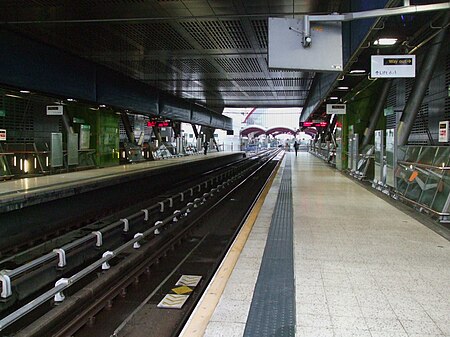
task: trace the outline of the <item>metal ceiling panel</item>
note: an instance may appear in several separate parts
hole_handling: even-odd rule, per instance
[[[267,62],[267,20],[271,16],[286,17],[307,13],[330,13],[339,11],[343,0],[318,1],[308,0],[235,0],[89,0],[5,0],[0,2],[0,22],[7,23],[9,27],[30,37],[108,67],[136,80],[152,85],[161,90],[211,108],[227,106],[302,106],[305,101],[305,93],[309,90],[315,73],[269,69]]]

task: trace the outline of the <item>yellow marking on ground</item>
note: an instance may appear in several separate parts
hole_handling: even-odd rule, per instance
[[[226,257],[216,274],[206,293],[198,304],[196,310],[185,327],[182,337],[199,337],[203,336],[208,324],[224,290],[227,282],[232,272],[243,249],[263,204],[268,193],[271,187],[282,161],[281,159],[276,169],[271,176],[268,183],[255,204]]]
[[[193,290],[187,286],[182,286],[175,288],[171,289],[174,293],[179,294],[187,294],[192,292]]]

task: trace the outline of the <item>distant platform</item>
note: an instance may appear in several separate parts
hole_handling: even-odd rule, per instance
[[[206,156],[202,154],[180,157],[176,157],[155,161],[150,161],[82,171],[43,176],[0,182],[0,213],[28,206],[46,201],[63,198],[108,186],[133,180],[143,175],[153,174],[151,172],[160,172],[160,169],[166,169],[172,167],[176,168],[182,165],[205,162],[209,160],[233,156],[237,157],[242,156],[242,152],[210,152]]]

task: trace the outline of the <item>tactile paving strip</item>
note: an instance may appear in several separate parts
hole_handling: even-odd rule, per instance
[[[246,325],[244,337],[266,336],[295,337],[295,289],[293,255],[293,217],[291,168],[290,157],[288,156],[282,178],[274,212],[270,226],[266,245]]]

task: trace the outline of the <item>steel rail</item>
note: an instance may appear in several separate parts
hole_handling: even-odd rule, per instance
[[[109,296],[104,296],[103,294],[94,297],[99,298],[98,303],[95,303],[87,309],[88,313],[82,313],[81,315],[77,315],[72,321],[65,322],[62,331],[58,331],[54,336],[61,336],[72,335],[80,327],[86,323],[86,317],[91,317],[100,311],[105,305],[111,297],[114,297],[114,291],[109,291]],[[261,165],[242,181],[225,194],[204,212],[198,217],[202,217],[212,209],[220,205],[222,201],[227,199],[231,193],[235,192],[238,188],[256,174],[274,158],[283,151],[277,150]],[[165,247],[169,247],[181,236],[185,234],[179,232],[178,236],[172,239],[173,243],[169,242],[165,244]],[[131,281],[125,279],[120,281],[120,285],[115,284],[115,288],[122,287]],[[140,273],[133,271],[128,274],[130,279],[134,278]],[[184,232],[188,230],[196,224],[192,223],[186,228],[184,228]],[[142,268],[143,264],[142,264],[138,268]],[[234,177],[230,179],[237,180]],[[266,186],[267,182],[263,185]]]
[[[43,304],[59,294],[61,297],[63,291],[71,286],[117,256],[128,248],[132,247],[138,249],[135,244],[147,237],[155,234],[155,230],[158,230],[173,222],[174,217],[173,213],[163,220],[156,222],[154,226],[142,233],[137,233],[134,238],[114,250],[110,252],[104,252],[109,254],[104,254],[102,258],[98,260],[69,278],[60,279],[55,285],[55,287],[51,289],[12,313],[0,320],[0,331],[1,331]],[[202,198],[196,198],[193,202],[187,203],[184,207],[180,209],[180,212],[186,216],[190,208],[198,206],[198,204],[203,204],[203,200],[213,195],[212,190],[218,191],[213,188],[208,193],[204,193]],[[242,171],[236,176],[229,178],[227,182],[233,181],[242,176],[244,172],[254,165],[252,165],[246,170]],[[260,170],[258,169],[251,173],[249,177],[250,177]],[[231,190],[233,191],[243,183],[243,181]],[[274,157],[280,151],[276,151],[275,153],[276,154],[268,157]]]
[[[96,239],[97,235],[93,232],[83,237],[56,249],[42,256],[27,263],[12,270],[5,269],[0,271],[0,283],[2,286],[2,291],[0,294],[0,298],[9,298],[12,294],[11,283],[11,279],[15,278],[41,265],[59,257],[58,251],[64,254],[68,251],[80,246],[91,240]],[[160,206],[157,204],[148,207],[143,210],[133,213],[125,218],[114,222],[96,232],[103,235],[110,231],[115,229],[120,226],[124,225],[124,221],[134,220],[142,217],[146,218],[146,214],[142,211],[146,210],[149,212],[154,210]],[[192,196],[193,189],[198,186],[200,192],[201,186],[197,185],[169,197],[160,202],[164,205],[168,200],[173,206],[173,200],[185,195],[190,192]],[[232,167],[230,169],[212,178],[212,179],[221,177],[221,179],[235,169]],[[237,164],[245,164],[245,160],[240,160]],[[205,174],[217,171],[213,170],[205,173]],[[227,167],[233,166],[231,162]],[[64,261],[64,265],[60,265],[61,268],[66,264]],[[96,244],[98,246],[102,246],[101,245]]]

